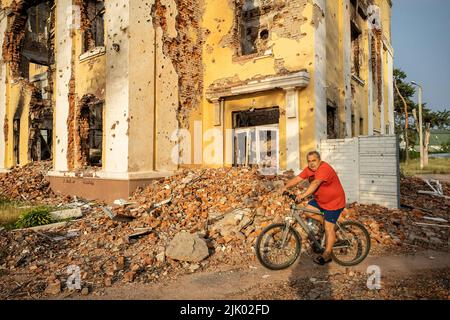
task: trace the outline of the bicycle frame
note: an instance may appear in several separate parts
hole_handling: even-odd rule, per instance
[[[306,212],[314,214],[320,214],[319,212],[311,210],[308,209],[303,207],[301,208],[293,204],[292,206],[291,204],[291,212],[290,216],[286,217],[285,220],[286,221],[288,226],[290,226],[294,223],[293,218],[294,218],[296,222],[300,225],[307,234],[308,237],[313,244],[320,248],[322,246],[316,238],[314,233],[304,220],[303,220],[297,212],[302,212],[302,213]],[[289,228],[286,228],[283,235],[282,239],[282,245],[283,247],[287,238]]]
[[[308,238],[309,238],[310,242],[319,248],[323,249],[323,244],[319,243],[314,233],[305,221],[297,212],[302,212],[302,213],[306,212],[318,215],[323,215],[323,213],[308,209],[305,207],[297,207],[294,203],[291,206],[291,214],[287,217],[285,219],[287,225],[290,226],[295,222],[297,222],[307,234]],[[282,246],[284,246],[287,239],[288,232],[289,228],[285,228],[282,239]],[[340,223],[336,223],[336,226],[341,229]],[[348,240],[345,238],[344,236],[344,240]]]

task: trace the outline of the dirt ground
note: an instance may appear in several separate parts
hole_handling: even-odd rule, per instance
[[[305,252],[298,261],[290,268],[282,271],[269,271],[257,263],[246,268],[225,267],[214,272],[203,272],[182,276],[175,280],[169,282],[149,284],[119,284],[90,296],[83,296],[75,292],[62,294],[55,299],[98,299],[113,300],[118,299],[151,300],[165,299],[172,300],[235,300],[287,300],[306,299],[310,300],[349,299],[401,299],[441,299],[446,300],[450,299],[450,255],[446,252],[423,250],[410,255],[370,256],[358,266],[350,268],[343,267],[333,263],[324,267],[315,265]],[[380,272],[380,289],[369,289],[367,285],[375,283],[368,278],[374,274],[368,267],[378,265]]]

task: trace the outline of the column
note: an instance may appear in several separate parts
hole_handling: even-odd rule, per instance
[[[352,137],[352,104],[351,81],[351,49],[352,51],[351,43],[351,36],[350,13],[350,9],[351,5],[350,0],[342,0],[342,6],[343,32],[341,36],[343,37],[343,65],[344,89],[344,99],[345,121],[345,137]]]
[[[6,138],[4,134],[4,124],[6,112],[7,103],[6,98],[6,65],[1,58],[0,63],[0,172],[5,171],[6,144]],[[7,29],[7,17],[4,11],[0,11],[0,48],[4,47],[3,46],[5,33]]]
[[[300,140],[299,119],[298,115],[299,109],[298,94],[298,90],[295,88],[286,88],[285,91],[286,115],[286,170],[293,170],[295,174],[299,174],[300,164]]]
[[[56,105],[54,111],[54,122],[55,137],[53,150],[54,160],[54,172],[61,172],[68,171],[67,153],[68,151],[68,132],[67,121],[69,113],[69,88],[72,75],[72,52],[73,46],[72,44],[71,29],[77,25],[73,22],[75,9],[72,5],[72,0],[56,0],[56,19],[55,50],[56,72],[56,95],[55,99]]]
[[[385,107],[384,102],[385,98],[384,89],[384,52],[383,45],[381,45],[380,52],[379,52],[381,59],[381,101],[377,102],[379,103],[381,107],[380,114],[380,131],[381,135],[385,135],[386,134],[385,115]]]
[[[107,62],[106,77],[105,124],[105,157],[104,170],[100,175],[104,178],[126,179],[154,171],[155,159],[155,90],[156,86],[155,71],[155,32],[151,16],[151,9],[152,3],[142,0],[117,0],[105,2],[106,42],[106,58]]]
[[[367,83],[368,87],[368,120],[367,118],[368,124],[368,135],[371,136],[374,134],[373,103],[373,81],[372,58],[372,38],[373,36],[370,22],[368,22],[368,79]]]
[[[326,0],[313,0],[314,10],[319,10],[316,14],[320,15],[319,21],[317,26],[315,26],[314,37],[314,49],[315,54],[314,63],[314,73],[313,77],[314,79],[315,123],[316,149],[320,149],[320,141],[327,138],[327,114],[326,110],[327,106],[326,95],[326,65],[327,61],[326,52],[326,21],[325,17],[326,11]]]

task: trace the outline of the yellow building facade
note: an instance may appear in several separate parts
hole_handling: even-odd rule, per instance
[[[390,20],[392,4],[390,0],[240,0],[236,1],[138,0],[83,1],[79,0],[25,1],[1,1],[0,43],[2,51],[0,98],[0,168],[5,170],[34,161],[52,159],[53,168],[49,175],[53,188],[60,192],[112,200],[126,195],[152,179],[169,175],[184,167],[213,167],[250,165],[297,172],[304,166],[306,153],[319,148],[321,140],[393,133],[393,50],[391,46]],[[109,195],[103,195],[106,187]]]

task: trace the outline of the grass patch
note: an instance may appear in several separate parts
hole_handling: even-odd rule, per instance
[[[47,207],[36,207],[22,214],[19,218],[15,224],[15,227],[20,228],[26,228],[44,225],[52,223],[52,219],[50,215],[50,209]]]
[[[32,208],[26,204],[18,202],[0,198],[0,225],[8,229],[13,229],[15,223],[20,217],[24,213]]]
[[[49,213],[55,209],[50,207],[44,206],[37,206],[12,200],[4,199],[0,199],[0,226],[4,227],[8,230],[19,228],[24,228],[47,224],[55,222],[51,218]]]
[[[404,163],[405,162],[400,163],[400,168],[402,172],[405,176],[412,176],[418,174],[450,174],[450,158],[429,158],[429,165],[420,170],[420,159],[416,159],[410,160],[408,164]]]

